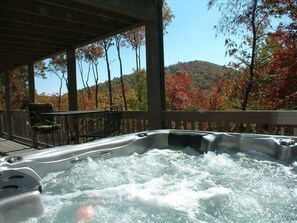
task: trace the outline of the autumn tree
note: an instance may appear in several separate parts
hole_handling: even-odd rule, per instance
[[[202,94],[195,86],[193,82],[193,76],[185,72],[177,72],[176,74],[170,75],[166,75],[165,81],[166,85],[166,108],[169,110],[190,110],[197,109],[200,107],[200,103],[203,101]]]
[[[51,58],[51,59],[48,64],[48,72],[50,72],[56,75],[59,79],[60,83],[59,83],[58,102],[58,110],[61,110],[62,94],[63,81],[65,83],[68,91],[68,85],[67,68],[66,55],[64,52],[63,54],[57,55]]]
[[[297,109],[297,59],[297,39],[292,39],[288,33],[284,33],[280,30],[270,37],[270,41],[273,42],[274,46],[272,54],[272,58],[269,65],[266,70],[269,75],[269,80],[272,87],[266,92],[268,93],[264,99],[264,103],[266,102],[270,107],[270,109],[288,109],[293,110]]]
[[[129,99],[131,100],[131,94],[139,101],[133,104],[139,106],[138,109],[146,109],[146,96],[146,76],[145,78],[146,73],[141,64],[141,49],[145,42],[145,27],[139,27],[134,30],[121,34],[117,35],[113,38],[108,38],[104,40],[87,45],[76,50],[76,55],[78,70],[80,74],[83,85],[83,90],[79,91],[80,97],[77,99],[82,103],[84,108],[90,108],[89,99],[95,99],[95,107],[97,108],[102,105],[106,105],[106,97],[99,93],[99,63],[100,59],[105,58],[108,80],[107,84],[108,88],[108,93],[109,105],[113,105],[113,96],[116,96],[118,102],[118,94],[113,93],[113,88],[111,80],[110,62],[111,63],[109,52],[113,45],[115,44],[118,58],[120,66],[120,70],[122,98],[126,109],[128,109],[128,98],[127,94],[129,84],[124,84],[123,71],[123,67],[121,55],[121,48],[130,46],[135,53],[135,68],[134,73],[135,80],[133,88],[136,88],[130,91]],[[54,74],[60,79],[60,86],[58,96],[56,94],[52,97],[59,98],[58,107],[61,108],[62,98],[62,85],[65,83],[68,90],[68,86],[66,59],[65,54],[53,57],[48,63],[46,71]],[[174,17],[166,2],[164,0],[163,9],[163,22],[164,35],[166,32],[166,28]],[[91,73],[93,73],[94,87],[89,85],[91,81]],[[83,100],[86,96],[88,100]],[[45,75],[43,78],[47,78]],[[132,106],[134,110],[136,108]]]
[[[128,82],[127,84],[128,88],[127,101],[127,105],[128,103],[130,109],[133,110],[147,110],[147,89],[146,84],[147,86],[147,80],[146,71],[143,69],[139,70],[136,74],[134,70],[133,78],[130,78],[129,84]]]
[[[236,59],[236,62],[232,63],[233,68],[239,69],[244,69],[248,75],[245,84],[245,88],[243,94],[241,109],[246,110],[248,105],[250,93],[252,92],[254,83],[256,82],[259,75],[256,70],[263,64],[263,61],[258,57],[262,42],[265,41],[266,32],[270,24],[270,18],[268,12],[264,11],[260,0],[229,0],[227,1],[209,0],[208,4],[209,8],[217,6],[221,12],[221,17],[217,26],[216,27],[217,32],[230,36],[224,41],[227,48],[227,54]],[[242,41],[237,41],[231,38],[239,39]]]
[[[87,93],[88,97],[88,99],[91,99],[91,88],[88,83],[90,78],[90,72],[91,70],[93,74],[93,78],[95,85],[95,93],[93,99],[94,97],[95,103],[95,108],[98,109],[99,107],[98,97],[99,91],[99,63],[100,59],[104,56],[104,54],[102,46],[100,42],[95,42],[93,43],[88,45],[79,49],[81,50],[78,53],[78,57],[80,54],[80,61],[82,61],[84,57],[84,62],[88,63],[88,69],[86,77],[84,77],[83,73],[83,69],[82,65],[79,65],[82,81],[84,88]]]
[[[241,83],[244,88],[241,107],[243,111],[248,107],[252,109],[293,109],[296,105],[296,91],[291,89],[296,89],[295,81],[296,77],[296,55],[297,5],[295,1],[287,0],[260,0],[230,1],[222,2],[215,0],[209,0],[209,7],[218,6],[221,12],[221,18],[217,27],[217,32],[232,36],[241,40],[237,42],[228,38],[226,39],[227,53],[238,61],[232,66],[242,73]]]
[[[67,94],[63,94],[60,98],[59,95],[59,94],[54,92],[50,94],[48,94],[44,92],[41,93],[36,95],[36,101],[39,103],[47,103],[49,102],[53,104],[54,109],[58,108],[60,102],[60,110],[64,111],[68,109],[68,96]]]
[[[266,73],[266,78],[263,80],[264,84],[269,84],[269,88],[267,88],[262,101],[262,106],[266,105],[269,109],[297,109],[297,59],[297,6],[296,2],[289,0],[277,0],[273,1],[263,0],[265,8],[270,14],[276,18],[286,17],[279,22],[276,31],[270,32],[267,38],[266,43],[270,46],[269,51],[271,58],[269,62],[263,71]]]
[[[127,31],[124,35],[124,37],[127,43],[128,43],[127,46],[131,46],[131,47],[135,54],[135,66],[136,71],[139,71],[141,68],[141,47],[144,45],[145,41],[145,28],[146,27],[142,26],[129,31]]]
[[[136,97],[138,100],[138,104],[140,104],[142,103],[141,98],[141,89],[139,81],[139,77],[141,77],[141,48],[145,43],[145,28],[146,27],[142,26],[126,32],[124,35],[125,40],[127,43],[126,45],[131,47],[135,54],[135,70],[134,72],[136,93]]]
[[[142,26],[126,32],[124,34],[125,41],[127,42],[126,46],[131,47],[135,54],[135,72],[134,70],[135,78],[136,96],[138,99],[138,104],[142,104],[143,102],[142,100],[141,102],[142,94],[141,96],[142,88],[141,83],[140,83],[142,75],[141,56],[141,49],[142,47],[145,43],[145,28],[146,27]],[[164,36],[167,32],[166,29],[171,22],[174,17],[174,16],[166,1],[163,1],[162,9],[163,21],[163,32]]]
[[[25,109],[25,107],[24,103],[28,98],[28,77],[27,66],[22,66],[9,72],[10,78],[10,97],[11,105],[10,105],[12,109]]]
[[[37,61],[39,62],[34,63],[34,75],[37,77],[44,79],[46,79],[46,72],[48,68],[47,69],[46,63],[43,59],[42,61]]]
[[[122,96],[124,104],[125,111],[126,109],[127,111],[127,103],[125,91],[125,86],[123,76],[123,65],[121,55],[121,48],[124,47],[125,47],[126,43],[125,43],[123,34],[119,34],[114,37],[115,44],[117,51],[117,55],[119,63],[120,78],[121,82],[121,88]]]
[[[165,35],[167,32],[167,28],[175,17],[172,11],[165,0],[163,2],[162,10],[163,20],[163,34]]]
[[[83,47],[81,47],[76,50],[76,61],[83,86],[83,88],[80,92],[79,90],[81,100],[79,100],[79,108],[81,105],[85,108],[88,106],[89,102],[91,99],[91,88],[89,84],[90,78],[91,67],[91,63],[88,63],[87,67],[87,71],[85,75],[84,68],[85,62],[87,62],[86,52],[88,52],[87,48],[89,47],[85,46]],[[86,100],[85,98],[85,93],[87,96]]]
[[[109,99],[109,105],[111,106],[113,105],[112,96],[112,92],[111,77],[110,62],[111,62],[109,58],[109,52],[110,47],[114,45],[113,40],[111,37],[109,38],[107,38],[99,42],[99,44],[102,48],[104,52],[104,56],[106,64],[107,71],[108,77],[108,81]]]
[[[219,85],[223,94],[222,98],[221,99],[221,109],[224,110],[241,110],[242,106],[243,97],[246,84],[247,76],[248,76],[247,71],[246,69],[240,69],[236,70],[228,70],[217,79],[217,85]]]
[[[10,78],[11,96],[10,94],[11,100],[11,104],[12,108],[17,109],[24,109],[28,106],[29,100],[29,96],[28,75],[28,70],[27,66],[22,66],[12,70],[9,72]],[[45,71],[46,73],[46,67],[44,61],[39,61],[34,64],[34,68],[35,76],[43,78],[46,78]],[[2,95],[0,103],[1,105],[5,103],[4,99],[5,91],[4,75],[5,74],[1,75],[0,76],[0,95]]]

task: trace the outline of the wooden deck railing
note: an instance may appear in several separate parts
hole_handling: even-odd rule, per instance
[[[290,135],[297,135],[297,111],[198,111],[194,112],[178,111],[165,111],[162,113],[163,127],[166,128],[188,129],[206,131],[233,132],[239,132],[261,134]]]
[[[163,111],[161,114],[163,128],[178,129],[184,129],[206,131],[233,132],[239,132],[261,134],[288,135],[297,135],[297,111],[195,111],[191,112],[185,111]],[[31,135],[28,115],[28,111],[16,110],[12,110],[11,117],[13,139],[19,141],[29,144],[31,143]],[[148,112],[144,111],[124,111],[122,121],[122,134],[148,130]],[[5,111],[0,111],[0,132],[4,137],[7,136],[7,116]],[[63,134],[58,137],[65,138],[61,141],[66,142],[65,136],[67,135]]]

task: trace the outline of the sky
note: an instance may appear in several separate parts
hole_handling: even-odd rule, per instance
[[[206,61],[221,65],[227,65],[230,59],[225,57],[224,36],[216,36],[216,32],[214,28],[218,21],[220,14],[215,8],[210,10],[207,9],[207,0],[167,0],[168,5],[172,11],[175,17],[167,28],[167,33],[164,37],[164,59],[165,67],[180,62],[186,62],[196,60]],[[35,78],[37,92],[40,93],[50,94],[57,93],[59,89],[59,79],[53,74],[48,74],[48,78],[44,80],[40,78]],[[124,70],[124,74],[128,74],[132,73],[135,66],[135,57],[133,51],[130,49],[122,49],[122,55]],[[115,47],[110,51],[110,55],[112,77],[119,77],[119,69]],[[100,82],[107,80],[107,75],[105,61],[101,60],[99,67]],[[141,50],[142,66],[145,69],[145,48]],[[83,86],[81,82],[80,74],[78,72],[77,87],[80,90]],[[67,92],[66,86],[63,86],[63,93]],[[87,66],[85,66],[83,71],[87,72]]]

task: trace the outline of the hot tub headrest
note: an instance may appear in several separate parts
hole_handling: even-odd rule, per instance
[[[44,210],[42,205],[40,193],[41,193],[41,188],[40,184],[37,179],[27,174],[20,171],[12,170],[4,170],[0,172],[0,222],[11,223],[16,223],[24,221],[30,218],[41,216]]]
[[[178,132],[170,132],[168,136],[168,145],[171,146],[172,146],[191,147],[196,149],[200,149],[203,136],[205,136],[209,134],[210,133],[192,132],[180,132],[176,131]]]
[[[1,199],[12,196],[16,196],[16,195],[36,190],[38,190],[41,194],[42,190],[40,183],[36,179],[29,175],[25,173],[19,171],[13,170],[6,170],[0,172],[0,199]]]

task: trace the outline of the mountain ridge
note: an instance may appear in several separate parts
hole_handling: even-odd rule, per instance
[[[212,84],[218,77],[218,76],[222,74],[226,68],[223,66],[213,63],[206,61],[196,60],[192,60],[194,61],[183,62],[179,62],[175,64],[171,65],[170,65],[166,68],[165,69],[166,74],[174,74],[178,72],[187,72],[187,73],[192,75],[193,77],[194,84],[198,87],[203,90],[209,89]]]
[[[184,62],[180,62],[164,67],[165,75],[174,75],[183,72],[185,72],[193,76],[193,81],[196,86],[202,90],[208,90],[217,79],[224,71],[226,69],[225,67],[211,62],[198,60],[194,60],[192,61]],[[124,81],[128,86],[135,85],[135,78],[134,73],[131,74],[127,74],[123,75]],[[104,82],[99,84],[99,88],[104,89],[104,91],[107,91],[107,86],[108,81],[107,80]],[[111,80],[112,81],[112,85],[120,83],[120,77],[116,77]],[[91,88],[95,87],[94,84]]]

